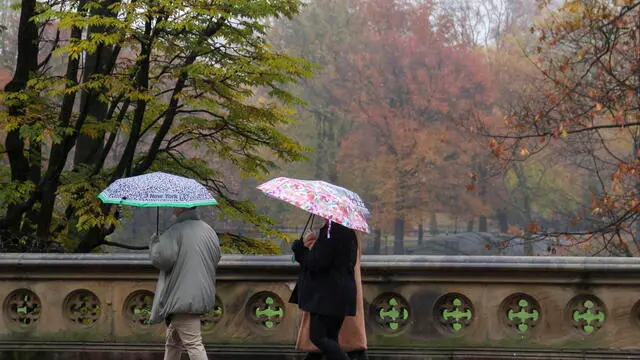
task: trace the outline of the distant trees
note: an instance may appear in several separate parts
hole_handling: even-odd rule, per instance
[[[375,1],[357,1],[344,2],[314,2],[292,26],[284,25],[274,36],[294,54],[301,54],[322,66],[319,76],[303,84],[300,94],[312,104],[306,111],[316,120],[319,129],[309,141],[317,145],[315,156],[316,171],[328,166],[334,170],[316,176],[346,185],[361,193],[372,207],[375,226],[385,230],[394,229],[396,253],[402,253],[405,223],[418,224],[437,212],[456,208],[473,217],[482,207],[473,194],[464,191],[476,149],[482,149],[482,145],[467,138],[456,126],[456,120],[472,107],[487,107],[491,99],[490,81],[481,55],[468,46],[453,41],[452,19],[440,15],[435,2]]]
[[[358,4],[359,15],[366,25],[357,33],[355,42],[345,51],[346,61],[342,63],[334,80],[337,86],[333,88],[338,107],[356,123],[342,147],[345,172],[347,176],[364,177],[372,186],[372,205],[377,222],[383,229],[393,225],[395,240],[394,253],[403,253],[403,238],[405,222],[417,223],[442,209],[442,204],[467,210],[471,214],[478,210],[463,188],[479,144],[464,137],[455,125],[457,119],[472,109],[488,108],[492,97],[489,78],[482,57],[471,48],[451,41],[452,23],[448,17],[438,16],[436,4],[431,2],[414,3],[398,1],[363,1]]]
[[[604,235],[610,251],[630,255],[623,247],[637,239],[638,173],[637,118],[638,110],[637,53],[638,1],[624,1],[623,8],[610,1],[565,1],[562,7],[535,0],[506,0],[430,2],[355,0],[347,2],[312,2],[291,27],[283,25],[275,36],[283,48],[312,59],[324,67],[319,77],[305,82],[296,91],[312,104],[305,114],[316,121],[317,131],[303,129],[307,143],[315,146],[315,176],[336,181],[361,192],[373,209],[375,228],[395,234],[395,252],[402,252],[402,238],[407,226],[436,225],[433,214],[455,214],[456,218],[479,219],[468,224],[469,230],[497,229],[517,235],[573,235],[573,242],[588,242],[596,235]],[[337,172],[318,172],[325,166],[333,166],[337,159]]]
[[[640,84],[638,73],[640,66],[639,40],[640,18],[640,1],[615,2],[602,0],[585,1],[567,0],[559,7],[553,7],[546,1],[539,1],[544,15],[540,24],[530,29],[533,39],[523,47],[536,74],[528,86],[521,89],[520,94],[504,112],[504,127],[484,127],[493,139],[491,144],[494,151],[513,160],[523,160],[537,154],[555,154],[555,161],[577,170],[566,180],[573,186],[583,183],[588,205],[574,215],[573,222],[584,224],[580,230],[563,230],[556,233],[571,236],[575,243],[588,242],[600,236],[598,253],[602,251],[631,255],[640,251],[640,187],[640,124],[639,120]]]

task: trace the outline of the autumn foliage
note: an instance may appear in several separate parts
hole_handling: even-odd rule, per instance
[[[466,138],[456,127],[456,120],[474,108],[487,107],[491,101],[490,80],[481,55],[469,48],[452,41],[452,24],[449,18],[437,15],[435,2],[414,3],[406,1],[367,0],[356,2],[356,14],[364,25],[340,54],[341,65],[333,74],[332,94],[337,108],[356,123],[342,142],[341,172],[358,184],[369,183],[375,221],[378,226],[389,229],[394,222],[397,231],[407,219],[415,223],[432,212],[442,211],[442,205],[470,212],[474,211],[472,196],[460,190],[467,178],[474,153],[474,142]]]
[[[316,119],[319,150],[314,166],[338,167],[339,172],[327,178],[360,192],[373,210],[373,226],[385,233],[395,233],[395,252],[403,252],[403,234],[425,224],[436,214],[464,220],[478,218],[478,231],[498,230],[519,236],[566,235],[576,244],[594,244],[596,236],[605,235],[604,247],[617,248],[628,255],[629,246],[615,247],[616,243],[627,244],[637,223],[638,197],[638,47],[638,1],[614,2],[603,0],[549,2],[537,0],[487,1],[462,0],[440,1],[410,1],[354,0],[311,2],[297,27],[283,31],[287,36],[279,38],[296,53],[319,62],[323,67],[316,77],[302,86],[311,110],[305,115]],[[328,134],[340,153],[327,157],[326,128],[339,129]],[[472,221],[466,229],[475,230]]]
[[[633,254],[627,244],[634,243],[637,252],[640,239],[640,225],[638,221],[640,213],[639,189],[640,169],[640,78],[637,73],[640,69],[640,1],[619,2],[600,0],[587,1],[567,0],[559,8],[545,0],[538,3],[542,12],[537,25],[530,28],[528,34],[520,38],[520,43],[527,62],[526,71],[528,83],[512,96],[509,103],[503,103],[499,115],[504,122],[502,126],[489,125],[486,118],[475,124],[491,138],[489,144],[495,156],[509,162],[534,160],[540,156],[554,155],[554,161],[573,171],[570,181],[575,189],[582,183],[587,198],[584,205],[571,222],[578,230],[556,232],[570,237],[576,243],[592,242],[594,236],[600,239],[599,246],[594,252]],[[532,232],[544,230],[536,227]]]

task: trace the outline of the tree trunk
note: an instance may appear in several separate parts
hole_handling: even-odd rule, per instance
[[[68,154],[74,146],[76,133],[63,137],[61,142],[52,144],[49,156],[47,170],[41,183],[40,191],[42,195],[41,205],[37,228],[37,235],[41,238],[45,238],[49,236],[59,178],[64,168]],[[76,93],[68,93],[63,97],[58,118],[59,126],[62,128],[71,126]],[[65,78],[67,82],[66,89],[69,89],[77,85],[77,77],[80,65],[80,57],[70,58],[68,60]],[[80,38],[84,29],[77,27],[72,27],[70,35],[71,40]],[[76,120],[75,130],[79,131],[84,121],[82,113]],[[85,7],[87,0],[81,0],[78,4],[78,8],[82,9]]]
[[[483,215],[479,217],[479,222],[478,227],[479,232],[488,232],[487,217]]]
[[[156,133],[145,158],[133,168],[133,161],[142,128],[142,123],[146,109],[146,101],[138,98],[132,121],[132,128],[122,154],[110,181],[113,181],[123,176],[139,175],[148,169],[156,159],[163,141],[170,129],[177,114],[180,99],[179,95],[186,85],[188,76],[187,71],[182,71],[173,89],[171,99],[162,124]],[[153,48],[152,25],[149,19],[145,24],[144,42],[142,43],[137,65],[139,69],[136,75],[136,85],[140,91],[148,90],[151,52]],[[114,231],[113,229],[92,228],[82,239],[76,247],[75,252],[88,252],[103,243],[106,236]],[[205,41],[213,36],[226,22],[225,17],[221,17],[217,22],[213,23],[201,34],[200,41]],[[193,64],[200,54],[193,50],[185,59],[183,67],[187,67]],[[105,205],[102,210],[105,215],[110,208]]]
[[[475,225],[475,221],[476,220],[472,219],[468,221],[467,226],[467,232],[473,232],[474,230]]]
[[[30,167],[29,180],[35,184],[39,184],[41,180],[42,158],[42,143],[33,141],[29,145],[29,151],[28,149]],[[39,216],[37,208],[33,207],[26,212],[26,221],[23,222],[22,227],[22,232],[27,233],[32,233],[37,229],[36,225],[38,221],[38,216]]]
[[[640,163],[640,132],[637,131],[633,143],[633,149],[635,156],[636,162]],[[636,242],[640,241],[640,221],[636,220],[635,231],[635,236]],[[640,179],[636,177],[636,185],[635,183],[636,190],[636,194],[640,194]],[[637,80],[638,82],[638,92],[640,92],[640,73]],[[640,107],[640,99],[637,99],[637,103]],[[638,30],[638,36],[640,39],[640,30]],[[638,17],[640,20],[640,13]]]
[[[100,132],[98,136],[93,138],[82,133],[78,135],[74,157],[74,167],[78,168],[78,165],[92,165],[100,161],[104,144],[104,133]],[[110,47],[100,46],[95,52],[87,54],[85,62],[85,66],[84,81],[87,81],[96,74],[107,75],[111,70],[111,64],[114,58],[115,47]],[[80,105],[81,107],[88,106],[88,117],[97,123],[104,123],[108,109],[108,103],[100,100],[99,95],[105,90],[98,90],[92,97],[86,92],[82,92]],[[103,2],[99,2],[100,7],[92,10],[90,15],[109,17],[114,17],[117,15],[108,9],[116,2],[113,0],[108,0]],[[87,37],[96,34],[103,34],[109,32],[108,28],[104,26],[89,26]]]
[[[523,170],[521,166],[515,165],[514,169],[518,179],[518,183],[519,189],[522,195],[523,209],[523,218],[524,222],[523,226],[527,229],[531,225],[533,221],[532,216],[532,200],[530,195],[529,188],[526,175]],[[524,239],[524,256],[534,256],[533,244],[533,240],[531,234],[527,234]]]
[[[12,80],[4,87],[5,93],[18,93],[26,88],[30,74],[37,71],[38,64],[39,38],[37,24],[31,20],[37,13],[36,6],[37,0],[22,0],[18,36],[18,53],[16,66]],[[20,134],[20,129],[16,129],[6,134],[5,147],[9,160],[12,181],[25,182],[29,179],[30,165],[24,151],[25,143]],[[12,204],[8,206],[5,221],[8,228],[15,231],[19,229],[25,209],[18,205]],[[25,105],[15,99],[8,108],[8,116],[19,116],[24,114]]]
[[[507,233],[509,229],[508,218],[507,211],[506,213],[505,209],[501,209],[497,211],[496,216],[499,224],[500,232],[503,233]]]
[[[83,169],[90,169],[87,175],[92,176],[100,171],[103,165],[105,139],[105,133],[100,129],[98,135],[93,137],[86,135],[82,132],[78,133],[73,163],[74,171],[83,171]],[[119,51],[113,46],[100,46],[92,53],[87,54],[84,66],[83,81],[88,82],[95,75],[106,75],[111,73]],[[107,90],[103,88],[90,92],[82,92],[80,100],[80,109],[87,109],[87,118],[98,124],[104,123],[108,119],[109,103],[100,100],[100,95]],[[115,0],[109,0],[99,3],[100,7],[91,9],[91,16],[113,17],[117,15],[108,9],[114,4]],[[78,222],[77,216],[71,216],[68,222],[68,236],[82,241],[84,235],[83,232],[78,232],[76,226]],[[87,36],[107,33],[111,31],[108,27],[100,26],[89,26]],[[91,123],[86,126],[93,126]]]
[[[394,225],[394,254],[399,255],[404,254],[404,229],[405,221],[402,215],[395,218]]]
[[[138,142],[141,134],[144,117],[146,110],[147,102],[143,97],[136,100],[136,106],[133,117],[131,126],[130,137],[125,148],[121,161],[116,169],[113,177],[119,177],[123,174],[126,176],[131,176],[133,163]],[[149,40],[141,46],[141,55],[140,68],[136,77],[136,90],[146,94],[149,84],[150,60],[152,48],[152,39],[150,39],[151,31],[151,23],[148,21],[145,25],[145,39]]]
[[[100,228],[91,228],[81,239],[76,246],[74,250],[75,253],[88,253],[97,247],[100,246],[105,237]]]
[[[478,190],[479,190],[478,194],[481,202],[486,204],[487,184],[487,172],[485,167],[482,161],[478,161]],[[478,232],[488,232],[487,220],[486,216],[483,215],[479,217]]]
[[[158,156],[160,149],[165,137],[169,132],[177,114],[180,95],[187,84],[188,74],[185,69],[194,63],[201,54],[194,50],[187,55],[182,66],[183,70],[175,84],[168,107],[165,113],[163,121],[156,133],[148,150],[147,155],[135,168],[131,175],[137,175],[141,174],[151,166]],[[226,17],[221,17],[214,23],[210,24],[200,36],[198,41],[203,42],[211,38],[223,27],[226,22]],[[128,157],[134,155],[127,152],[130,150],[130,142],[128,142],[117,168],[112,177],[113,182],[124,173],[129,161]],[[145,37],[149,42],[142,47],[148,47],[148,53],[143,49],[140,56],[148,64],[151,51],[151,44],[153,40],[149,36],[151,33],[150,29],[145,29]],[[148,80],[148,68],[147,70],[147,82]],[[133,149],[135,152],[135,143]]]
[[[395,172],[397,191],[395,201],[394,237],[394,254],[399,255],[404,254],[404,237],[405,215],[404,211],[406,190],[405,189],[405,179],[402,174],[401,170],[396,162]]]
[[[431,235],[435,235],[439,234],[439,232],[437,220],[437,215],[436,213],[432,213],[430,219],[430,223],[429,225],[430,229],[430,233]]]
[[[422,221],[421,221],[418,227],[418,237],[417,242],[418,246],[422,246],[423,244],[424,236],[424,232],[423,225]]]
[[[319,180],[324,179],[327,174],[325,170],[325,165],[326,167],[328,162],[327,149],[327,137],[325,119],[324,114],[320,111],[314,111],[315,117],[316,132],[315,135],[316,144],[315,153],[315,178]]]
[[[375,229],[374,232],[374,238],[373,249],[373,253],[377,255],[381,254],[381,230],[379,229]]]
[[[531,202],[529,197],[526,193],[523,198],[524,202],[525,214],[525,226],[529,226],[532,222],[531,206]],[[524,241],[524,256],[533,256],[534,254],[532,234],[526,234]]]
[[[120,162],[113,176],[115,178],[119,177],[123,174],[127,176],[131,175],[132,167],[135,151],[142,127],[143,118],[146,110],[147,101],[139,98],[136,102],[136,108],[133,116],[131,133]],[[150,59],[152,47],[151,39],[149,42],[143,45],[141,49],[140,60],[140,68],[136,77],[136,84],[138,91],[145,92],[147,91],[149,83]],[[107,235],[113,232],[114,229],[107,230],[100,228],[92,228],[83,236],[76,247],[75,252],[89,252],[102,243]],[[148,21],[145,26],[145,38],[150,39],[151,31],[151,25]],[[103,214],[107,214],[109,210],[109,206],[105,205],[102,209]]]

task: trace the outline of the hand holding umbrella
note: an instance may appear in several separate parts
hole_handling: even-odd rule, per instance
[[[312,232],[308,232],[304,235],[303,240],[304,246],[310,249],[312,248],[315,243],[317,239],[316,234]]]

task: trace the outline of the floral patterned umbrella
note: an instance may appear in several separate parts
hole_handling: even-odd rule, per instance
[[[322,181],[304,180],[282,177],[278,177],[257,187],[268,196],[287,202],[310,213],[340,224],[352,229],[369,233],[369,227],[365,218],[370,217],[370,213],[359,196],[355,193],[347,189]]]

